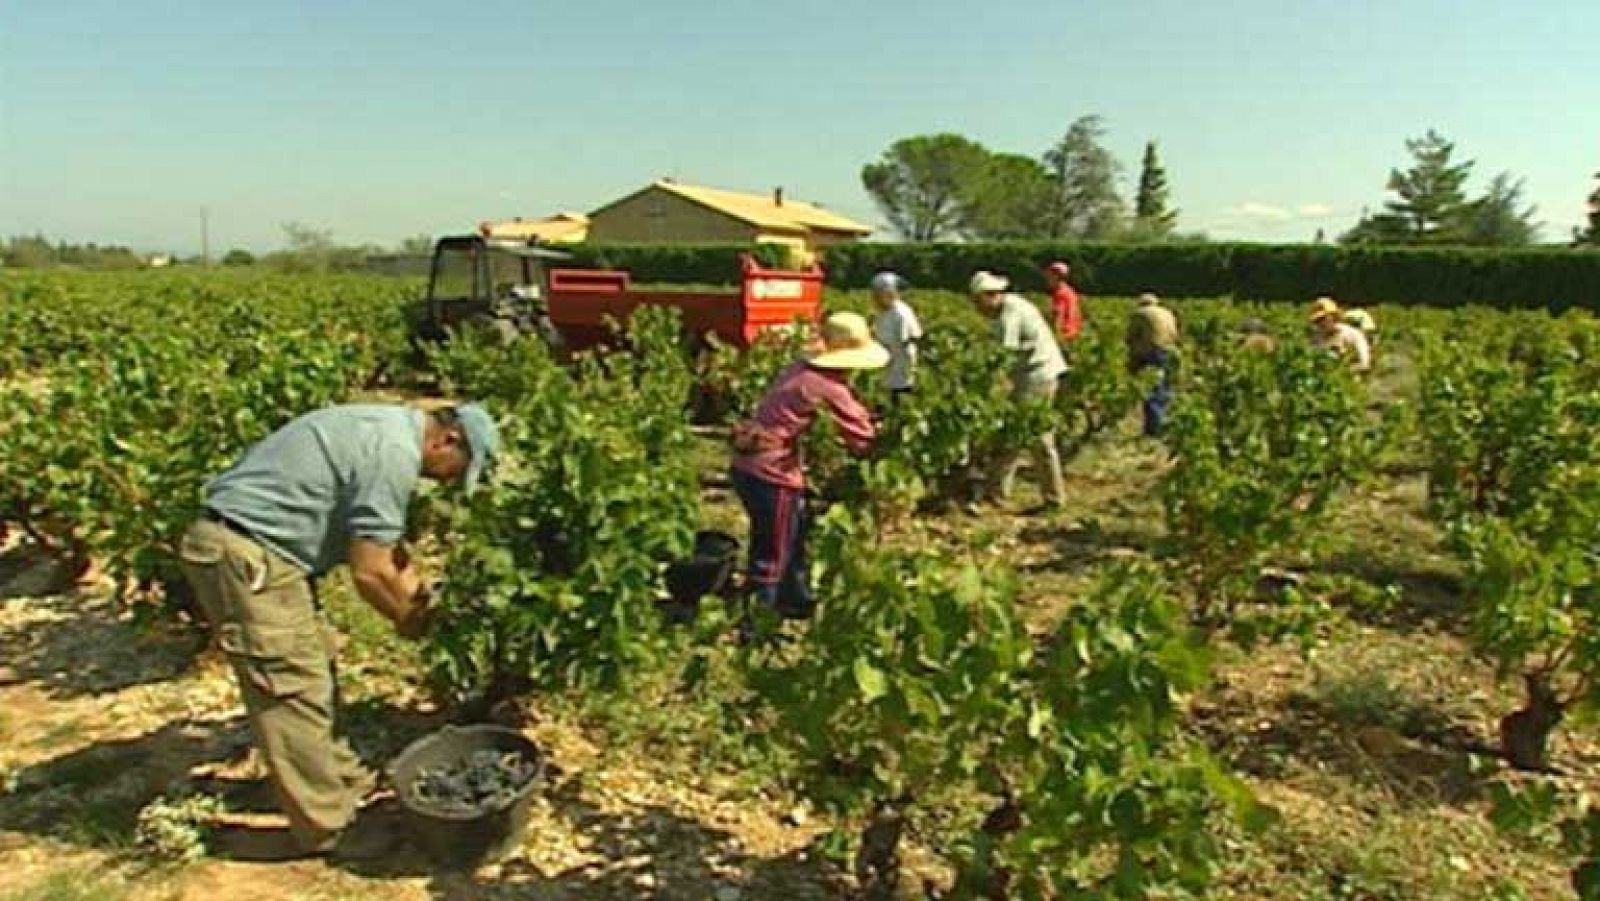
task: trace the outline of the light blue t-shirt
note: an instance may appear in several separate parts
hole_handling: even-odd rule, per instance
[[[1036,384],[1056,379],[1067,370],[1064,358],[1052,329],[1037,307],[1025,298],[1015,294],[1006,294],[993,327],[994,333],[1004,348],[1015,355],[1010,377],[1015,385]]]
[[[314,575],[322,575],[347,560],[350,541],[358,537],[393,546],[403,537],[409,501],[421,474],[424,415],[420,410],[394,405],[343,405],[323,409],[296,418],[248,450],[240,461],[206,485],[206,506],[246,529],[251,536]]]

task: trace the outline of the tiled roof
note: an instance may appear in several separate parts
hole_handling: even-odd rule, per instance
[[[865,235],[873,231],[871,227],[832,212],[814,204],[785,197],[780,204],[775,194],[753,194],[685,184],[663,178],[652,185],[761,228],[783,231],[804,231],[819,230]]]
[[[581,240],[587,233],[588,217],[578,213],[560,212],[550,216],[534,220],[517,219],[486,223],[489,236],[498,238],[527,239],[532,238],[547,242],[557,242],[565,240]]]

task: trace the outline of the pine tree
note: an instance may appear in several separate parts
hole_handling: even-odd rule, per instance
[[[1575,229],[1574,237],[1577,244],[1600,246],[1600,184],[1595,189],[1588,197],[1588,224],[1586,228]],[[1595,172],[1595,178],[1600,181],[1600,172]]]
[[[964,204],[963,236],[973,240],[1022,240],[1039,238],[1042,222],[1047,219],[1054,187],[1043,165],[1035,158],[1018,154],[996,153],[989,158],[983,174],[969,193]]]
[[[1422,138],[1407,140],[1405,146],[1413,158],[1413,165],[1407,171],[1391,170],[1386,187],[1397,195],[1397,199],[1386,201],[1384,211],[1374,215],[1363,215],[1354,228],[1339,237],[1342,243],[1410,244],[1439,244],[1461,242],[1473,205],[1466,200],[1464,186],[1474,165],[1473,161],[1452,163],[1454,144],[1431,129]]]
[[[916,242],[946,239],[960,234],[967,214],[966,207],[972,191],[980,185],[990,157],[989,151],[982,145],[962,135],[942,133],[914,136],[896,141],[878,160],[863,167],[861,174],[863,186],[898,234],[906,240]]]
[[[1398,221],[1411,241],[1417,243],[1448,243],[1457,240],[1468,206],[1463,189],[1474,165],[1473,161],[1451,163],[1455,145],[1431,129],[1422,138],[1407,141],[1405,145],[1414,158],[1414,165],[1404,172],[1391,170],[1387,188],[1398,195],[1398,199],[1386,202],[1387,215]]]
[[[1158,158],[1155,141],[1149,141],[1145,148],[1136,198],[1135,211],[1136,220],[1135,229],[1138,233],[1162,238],[1172,231],[1176,223],[1178,211],[1169,209],[1168,189],[1166,172]]]

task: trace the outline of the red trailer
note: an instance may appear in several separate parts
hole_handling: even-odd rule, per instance
[[[747,348],[764,329],[789,327],[799,320],[816,322],[820,311],[824,274],[818,266],[799,271],[762,268],[749,254],[741,255],[741,285],[730,290],[640,290],[632,287],[630,274],[621,270],[551,269],[548,276],[547,312],[553,326],[560,332],[571,350],[581,350],[606,341],[612,333],[608,320],[621,324],[640,306],[668,306],[681,310],[686,328],[696,334],[714,334],[723,342],[741,348]]]
[[[790,326],[797,320],[815,322],[820,314],[824,273],[816,266],[797,271],[762,268],[749,254],[741,255],[741,284],[732,289],[640,290],[633,287],[629,272],[615,270],[554,268],[571,255],[533,242],[492,239],[481,234],[440,239],[435,249],[428,289],[413,323],[419,340],[444,340],[452,329],[472,322],[499,332],[508,340],[533,333],[569,350],[585,350],[614,338],[612,322],[622,327],[639,306],[669,306],[681,310],[687,331],[698,336],[713,334],[725,344],[746,349],[763,330]]]

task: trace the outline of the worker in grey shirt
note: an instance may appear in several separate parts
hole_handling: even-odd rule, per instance
[[[1015,402],[1052,402],[1056,394],[1059,380],[1067,368],[1054,331],[1038,309],[1027,299],[1009,291],[1009,279],[986,271],[978,271],[971,280],[968,288],[981,314],[993,320],[995,335],[1013,359],[1009,374]],[[1044,435],[1032,450],[1037,474],[1049,504],[1058,507],[1065,503],[1064,481],[1055,436],[1053,432]],[[1008,500],[1022,453],[1012,452],[1003,455],[990,475],[988,493],[991,502]]]
[[[203,516],[186,532],[179,551],[182,567],[234,670],[258,746],[291,829],[295,853],[364,857],[347,828],[377,780],[335,732],[337,700],[334,635],[317,603],[312,580],[348,562],[357,592],[407,637],[418,637],[425,628],[430,597],[401,547],[409,504],[420,477],[475,487],[499,447],[496,426],[482,407],[469,404],[426,412],[400,405],[346,405],[323,409],[297,418],[249,449],[239,461],[207,485]]]

